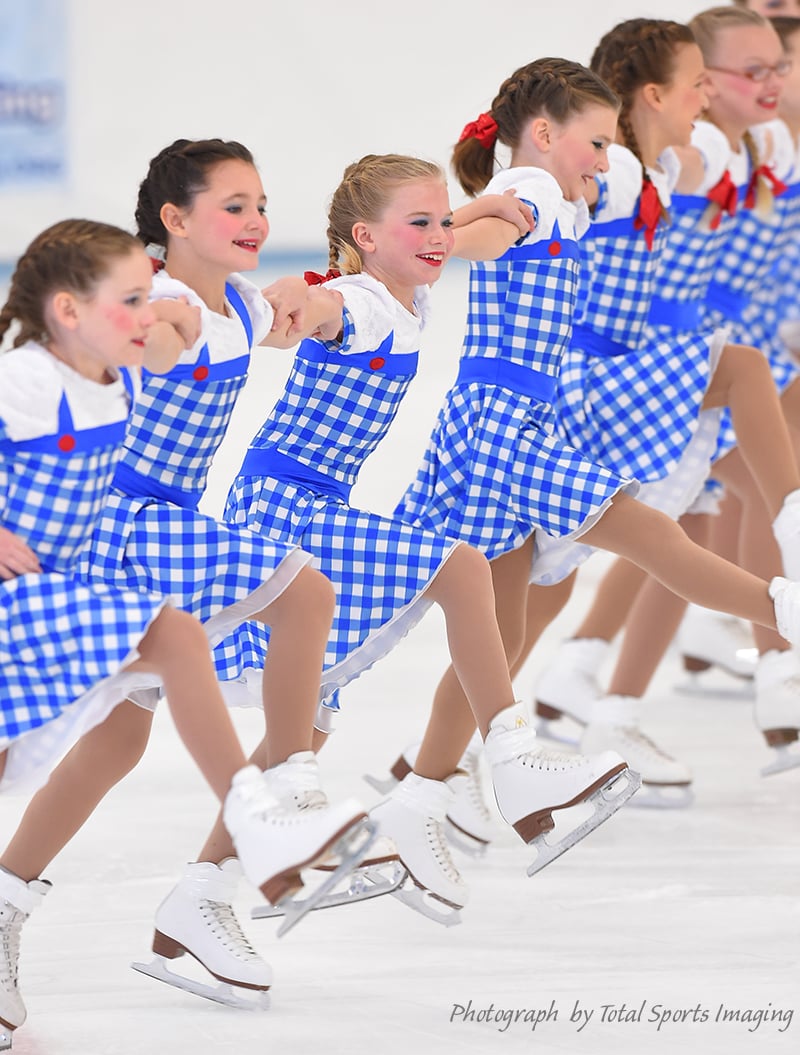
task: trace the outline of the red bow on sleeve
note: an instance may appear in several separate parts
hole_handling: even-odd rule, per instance
[[[307,285],[319,285],[333,279],[341,277],[341,272],[334,269],[329,269],[324,276],[318,273],[311,271],[305,271],[303,276]]]
[[[749,182],[747,188],[744,201],[745,207],[751,208],[755,205],[756,195],[756,190],[759,178],[765,178],[771,185],[773,196],[778,196],[787,189],[785,184],[775,176],[770,166],[761,164],[757,167],[752,174]]]
[[[476,139],[480,145],[486,149],[492,149],[497,137],[498,126],[493,117],[487,113],[483,113],[474,121],[467,124],[462,131],[458,141],[461,142],[470,138]]]
[[[733,181],[728,170],[726,170],[720,180],[708,192],[707,199],[718,206],[719,210],[709,222],[710,229],[715,230],[719,227],[723,213],[727,212],[729,216],[733,216],[736,212],[738,197],[737,187]]]
[[[655,232],[662,217],[662,204],[656,188],[652,181],[646,176],[643,181],[638,214],[634,221],[634,229],[639,230],[644,230],[645,241],[648,249],[652,251]]]

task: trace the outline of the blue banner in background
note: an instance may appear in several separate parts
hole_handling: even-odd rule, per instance
[[[0,0],[0,187],[11,184],[50,185],[64,182],[67,174],[67,123],[66,100],[67,50],[66,0]]]

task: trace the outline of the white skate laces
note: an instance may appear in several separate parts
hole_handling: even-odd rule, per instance
[[[485,742],[497,804],[503,817],[526,843],[537,848],[537,858],[527,871],[529,875],[541,869],[605,821],[631,797],[641,784],[640,776],[631,772],[620,755],[613,751],[606,751],[594,756],[570,755],[538,749],[535,734],[525,722],[522,705],[516,704],[499,712],[491,721]],[[583,803],[591,803],[595,814],[573,828],[555,843],[548,843],[544,836],[555,828],[552,812]]]
[[[311,751],[293,753],[283,762],[264,771],[264,778],[268,787],[283,806],[293,804],[296,809],[300,810],[325,808],[328,804],[328,800],[320,785],[319,767],[315,754]]]
[[[27,1017],[27,1012],[18,987],[18,973],[21,932],[22,927],[32,911],[38,906],[51,887],[49,882],[41,880],[27,882],[0,867],[0,1033],[4,1023],[10,1032],[22,1025]]]

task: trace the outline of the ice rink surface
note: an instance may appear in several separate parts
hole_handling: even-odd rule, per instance
[[[771,757],[753,723],[751,702],[744,698],[688,696],[674,691],[683,678],[676,655],[666,657],[647,701],[645,730],[695,772],[695,805],[683,811],[653,811],[628,806],[568,854],[531,879],[525,873],[533,854],[498,819],[496,840],[482,861],[455,854],[472,892],[460,926],[446,930],[389,898],[312,915],[279,941],[274,920],[247,920],[257,896],[242,883],[237,906],[248,934],[276,972],[270,1010],[260,1013],[231,1010],[168,987],[129,970],[129,961],[148,958],[154,910],[203,841],[216,805],[174,733],[166,708],[159,712],[147,756],[46,873],[54,888],[23,930],[21,982],[30,1017],[13,1039],[16,1055],[225,1055],[374,1052],[378,1055],[529,1052],[637,1055],[665,1052],[703,1055],[798,1051],[800,1028],[800,769],[763,779],[759,770]],[[319,758],[330,796],[357,795],[370,806],[379,798],[361,779],[365,772],[382,773],[423,728],[433,688],[447,661],[442,620],[434,609],[391,655],[345,690],[340,727]],[[365,469],[353,500],[388,513],[414,472],[443,392],[455,374],[466,293],[466,269],[455,263],[434,292],[435,319],[423,347],[420,372],[390,435]],[[218,512],[242,451],[282,386],[292,356],[261,348],[208,492],[206,511]],[[600,554],[583,567],[571,603],[547,633],[518,682],[519,695],[526,700],[554,645],[575,627],[608,560]],[[256,711],[237,711],[236,722],[247,748],[261,736],[262,720]],[[11,833],[25,802],[10,797],[0,801],[3,840]]]

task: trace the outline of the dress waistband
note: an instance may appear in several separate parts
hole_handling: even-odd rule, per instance
[[[295,484],[339,498],[345,502],[349,502],[351,485],[338,480],[307,465],[273,447],[265,448],[249,448],[237,476],[268,476],[281,481]]]
[[[480,382],[498,385],[541,402],[552,403],[557,381],[555,376],[504,359],[467,356],[461,359],[456,383]]]

